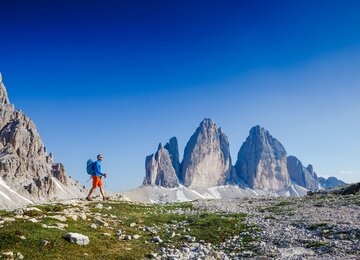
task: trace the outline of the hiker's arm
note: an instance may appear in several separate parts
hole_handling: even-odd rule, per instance
[[[101,172],[101,167],[100,163],[97,163],[96,161],[95,166],[95,173],[101,175],[102,176],[104,176],[107,175]]]

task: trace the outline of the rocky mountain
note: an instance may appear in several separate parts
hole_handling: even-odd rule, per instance
[[[265,129],[259,126],[254,127],[250,130],[249,135],[240,148],[235,166],[232,165],[228,139],[221,129],[210,119],[204,119],[186,145],[182,162],[180,163],[177,138],[173,137],[163,148],[160,144],[157,152],[146,158],[146,175],[143,185],[148,186],[158,186],[172,188],[177,187],[181,190],[173,190],[170,197],[183,196],[182,184],[188,189],[184,194],[189,194],[189,189],[198,194],[206,193],[208,198],[217,198],[218,195],[225,196],[225,190],[234,195],[248,194],[249,187],[255,195],[264,193],[288,196],[299,196],[305,194],[309,190],[313,191],[343,184],[335,178],[324,179],[317,176],[312,165],[304,166],[299,159],[294,156],[287,156],[284,146]],[[151,200],[156,201],[155,196],[160,190],[155,190]],[[234,192],[232,186],[236,186],[241,189]],[[214,186],[220,189],[213,190]],[[195,197],[191,194],[190,198]]]
[[[251,188],[269,190],[279,190],[287,188],[290,184],[290,180],[287,168],[287,155],[285,149],[279,141],[271,136],[269,132],[260,126],[256,126],[251,129],[248,137],[241,147],[239,152],[237,161],[235,166],[236,172],[240,179],[244,181]]]
[[[326,178],[321,177],[320,176],[319,181],[322,187],[327,188],[327,189],[336,187],[345,185],[346,183],[340,180],[339,180],[335,177],[330,177],[326,179]]]
[[[173,164],[176,159],[173,154],[170,154],[169,150],[162,146],[160,143],[157,152],[147,157],[145,163],[146,175],[143,184],[153,186],[160,186],[168,188],[173,188],[179,186],[179,181]],[[173,148],[174,142],[171,146],[170,143],[165,146]],[[171,151],[174,152],[174,150]]]
[[[203,188],[216,186],[220,185],[224,185],[227,181],[230,175],[232,167],[228,140],[226,135],[222,132],[221,128],[217,128],[216,124],[210,119],[204,119],[201,123],[192,136],[186,146],[183,159],[181,173],[181,179],[184,186],[189,187]]]
[[[53,158],[51,154],[48,155],[45,147],[34,123],[21,111],[15,110],[14,105],[10,103],[5,86],[2,82],[2,77],[0,74],[0,208],[4,208],[21,204],[28,204],[34,202],[41,202],[53,199],[62,199],[83,196],[85,191],[84,187],[79,184],[68,177],[62,164],[53,163]]]
[[[312,191],[316,191],[320,189],[320,184],[319,179],[317,175],[314,171],[312,165],[308,165],[308,167],[304,167],[300,160],[294,156],[288,156],[287,161],[287,166],[288,172],[292,181],[301,186],[307,188],[307,189]]]

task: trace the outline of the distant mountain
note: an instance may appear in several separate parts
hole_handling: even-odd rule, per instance
[[[146,162],[146,176],[143,184],[147,186],[183,189],[181,187],[198,192],[202,190],[217,187],[223,187],[221,194],[224,194],[226,187],[236,186],[242,189],[240,193],[236,192],[237,196],[246,189],[256,190],[258,195],[260,190],[268,194],[296,196],[305,194],[307,190],[316,191],[322,188],[326,188],[344,184],[333,177],[326,180],[315,173],[311,164],[305,167],[299,159],[294,156],[288,156],[284,146],[265,129],[259,125],[250,129],[249,135],[240,148],[235,166],[232,166],[228,139],[224,132],[210,119],[204,119],[191,137],[186,146],[182,162],[180,162],[177,139],[173,137],[164,147],[160,146],[156,153],[147,157]]]
[[[320,176],[319,181],[321,185],[321,186],[328,189],[329,188],[334,188],[340,186],[346,185],[346,183],[340,180],[339,180],[335,177],[330,177],[326,179],[326,178],[321,177]]]
[[[294,156],[289,156],[287,160],[288,160],[287,168],[290,175],[291,180],[297,184],[308,189],[308,190],[315,191],[319,189],[320,189],[320,182],[318,177],[314,171],[312,165],[308,165],[308,167],[304,167],[300,160]]]
[[[0,73],[0,208],[4,208],[15,207],[19,205],[41,202],[53,199],[63,199],[84,196],[86,190],[79,183],[74,181],[66,174],[64,166],[60,163],[53,163],[53,159],[52,154],[48,154],[34,123],[21,111],[15,110],[14,105],[10,103],[5,86],[2,82],[2,77]]]

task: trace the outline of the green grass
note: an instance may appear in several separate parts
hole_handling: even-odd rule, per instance
[[[98,229],[94,230],[90,228],[91,223],[97,223],[93,217],[87,220],[74,221],[70,219],[66,222],[69,227],[64,230],[42,228],[41,224],[54,225],[60,222],[50,218],[42,217],[40,223],[33,223],[20,219],[15,222],[5,224],[0,233],[0,253],[9,251],[22,253],[26,259],[80,259],[84,258],[93,259],[144,259],[149,253],[158,252],[161,246],[172,245],[179,246],[184,243],[184,236],[189,235],[203,241],[214,244],[222,243],[225,239],[250,229],[245,223],[245,214],[219,214],[201,211],[197,214],[192,215],[172,214],[170,210],[183,209],[194,209],[192,203],[184,203],[160,205],[149,205],[120,202],[103,203],[104,209],[95,209],[97,203],[89,204],[91,212],[117,216],[116,220],[112,218],[105,219],[113,229],[108,228],[98,225]],[[38,206],[43,212],[32,211],[26,212],[33,217],[38,217],[43,215],[60,214],[65,208],[69,208],[73,206],[54,205]],[[67,242],[63,237],[67,232],[77,232],[90,237],[90,244],[86,246],[81,246]],[[160,245],[152,243],[151,240],[155,235],[143,230],[138,226],[157,226],[158,235],[164,242]],[[115,232],[119,229],[128,235],[139,234],[140,239],[127,241],[116,239]],[[12,213],[0,212],[0,216],[12,216]],[[179,228],[176,222],[185,222],[184,228]],[[42,245],[41,240],[47,240],[51,243],[46,246]],[[101,236],[104,232],[111,233],[111,237]],[[172,231],[180,235],[171,238]],[[132,222],[137,223],[136,227],[129,227]],[[25,236],[27,240],[21,240],[18,236]],[[247,240],[251,241],[250,235]],[[107,209],[110,205],[112,209]]]
[[[304,241],[307,248],[315,248],[324,247],[328,246],[328,243],[326,242],[321,242],[323,241],[318,242],[312,241]]]
[[[329,227],[327,223],[316,223],[318,224],[313,224],[309,226],[308,225],[308,229],[313,231],[319,229],[328,229]]]

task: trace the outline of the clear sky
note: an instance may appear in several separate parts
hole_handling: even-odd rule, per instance
[[[1,0],[0,31],[0,67],[11,101],[34,120],[49,151],[53,152],[56,161],[63,162],[69,174],[85,183],[88,177],[85,171],[86,160],[102,152],[104,156],[104,168],[109,174],[106,187],[114,192],[138,187],[143,182],[145,157],[155,151],[159,142],[165,142],[173,136],[178,137],[181,157],[186,144],[201,120],[209,116],[222,128],[229,138],[233,164],[242,143],[246,138],[251,127],[258,124],[269,130],[272,135],[281,141],[289,154],[297,156],[304,164],[312,163],[320,176],[335,176],[348,182],[360,181],[360,1],[339,0],[295,1],[238,0],[234,1],[196,0],[91,1],[39,0],[27,1]]]

